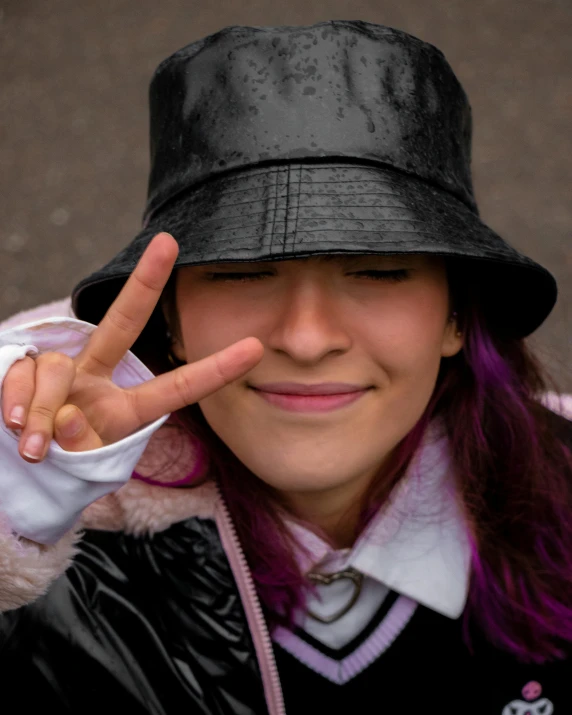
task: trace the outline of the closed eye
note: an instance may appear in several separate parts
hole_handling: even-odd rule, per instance
[[[271,273],[256,273],[252,272],[246,273],[234,273],[226,272],[224,273],[207,273],[206,276],[207,280],[212,281],[239,281],[258,280],[264,278],[265,276],[272,275]]]
[[[356,272],[350,275],[362,276],[372,280],[399,282],[405,280],[409,277],[410,270],[406,269],[396,269],[394,270],[366,270]],[[212,272],[206,274],[207,280],[212,281],[247,282],[248,281],[260,280],[268,276],[274,275],[268,272],[247,272],[249,273],[228,272],[216,273]]]
[[[357,272],[356,275],[365,275],[374,280],[382,280],[394,282],[399,282],[405,280],[409,277],[410,271],[407,269],[397,269],[388,271],[378,270],[369,270]]]

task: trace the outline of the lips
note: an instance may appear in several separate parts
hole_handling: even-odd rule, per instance
[[[268,403],[276,407],[292,412],[326,412],[344,407],[353,403],[360,399],[369,389],[369,388],[342,393],[320,394],[303,394],[279,393],[256,389],[255,392]]]
[[[332,382],[317,383],[312,385],[292,382],[282,382],[278,383],[267,383],[251,387],[254,389],[268,393],[288,395],[337,395],[360,392],[368,388],[361,385],[348,383]]]

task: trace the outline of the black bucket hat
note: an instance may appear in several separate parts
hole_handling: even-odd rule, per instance
[[[425,253],[464,259],[477,271],[484,310],[506,335],[527,337],[545,320],[556,302],[556,280],[546,269],[514,249],[479,219],[471,181],[471,109],[464,91],[440,50],[401,31],[362,21],[328,21],[305,27],[229,27],[183,48],[158,65],[150,86],[151,174],[143,230],[105,266],[80,282],[72,291],[72,306],[77,317],[97,325],[155,234],[165,230],[173,235],[180,247],[175,267],[222,262],[294,259],[327,253]],[[149,340],[160,311],[156,309],[155,321],[151,320],[135,347]]]

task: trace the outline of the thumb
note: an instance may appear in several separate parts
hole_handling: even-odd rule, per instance
[[[67,451],[75,452],[92,450],[103,446],[102,440],[88,422],[82,411],[74,405],[68,404],[59,409],[55,417],[54,432],[54,438],[60,447]]]

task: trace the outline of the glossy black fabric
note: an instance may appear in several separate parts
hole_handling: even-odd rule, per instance
[[[39,712],[38,707],[59,713],[94,715],[125,713],[129,715],[199,715],[263,715],[267,713],[258,666],[239,595],[214,522],[191,518],[149,538],[106,532],[87,532],[72,568],[54,584],[47,595],[30,606],[0,615],[0,665],[3,712],[7,703],[17,704],[17,712]]]
[[[365,22],[332,21],[305,27],[230,27],[189,45],[161,63],[150,86],[152,164],[144,230],[103,268],[80,282],[72,292],[72,307],[79,318],[97,324],[153,236],[163,230],[171,232],[181,246],[176,266],[229,261],[279,260],[323,253],[434,253],[480,259],[487,303],[495,307],[489,312],[511,333],[521,336],[531,333],[547,317],[556,299],[556,283],[548,271],[512,248],[479,220],[470,180],[471,114],[466,95],[440,50],[401,31]]]

